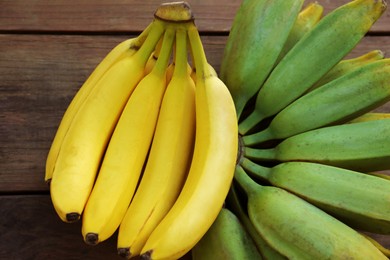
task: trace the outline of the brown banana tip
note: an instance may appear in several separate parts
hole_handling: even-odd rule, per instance
[[[131,257],[130,248],[118,248],[117,251],[119,256],[129,259]]]
[[[46,180],[45,179],[45,183],[50,187],[51,182],[51,178]]]
[[[85,242],[89,245],[97,245],[99,241],[98,234],[96,233],[87,233],[85,237]]]
[[[153,259],[151,257],[152,251],[150,250],[146,252],[145,253],[140,255],[140,259],[145,260],[149,260]]]
[[[72,223],[73,223],[79,220],[80,218],[80,214],[75,212],[70,213],[66,214],[66,218],[67,222]]]
[[[174,22],[189,22],[194,20],[194,16],[191,9],[190,4],[184,1],[177,1],[179,2],[174,2],[162,3],[156,11],[154,15],[155,18],[165,21]]]

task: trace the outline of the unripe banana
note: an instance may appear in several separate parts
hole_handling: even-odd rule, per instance
[[[96,182],[90,195],[83,215],[82,234],[86,243],[94,245],[105,240],[111,236],[119,226],[124,216],[132,198],[140,178],[141,174],[154,134],[161,103],[166,87],[166,71],[171,53],[175,35],[174,30],[167,26],[163,39],[161,53],[156,63],[151,72],[142,79],[136,87],[128,101],[119,119],[111,138],[104,156]]]
[[[378,107],[390,100],[390,86],[389,82],[390,74],[390,59],[384,59],[367,64],[308,93],[293,102],[277,114],[266,129],[254,134],[242,137],[245,145],[250,146],[274,139],[282,139],[317,128],[329,125],[347,122],[352,118],[357,117]]]
[[[257,249],[252,239],[242,225],[236,215],[226,208],[222,208],[222,209],[218,216],[210,228],[202,238],[195,246],[192,250],[191,254],[193,260],[212,260],[216,259],[237,260],[252,260],[256,259],[260,260],[263,259]]]
[[[235,179],[244,190],[248,197],[247,207],[249,216],[256,229],[269,244],[285,255],[290,259],[309,260],[318,259],[387,259],[372,243],[359,233],[345,224],[311,204],[297,196],[280,188],[269,186],[262,186],[253,181],[240,166],[236,167]]]
[[[304,161],[315,162],[339,167],[364,172],[386,170],[390,169],[390,119],[383,119],[351,124],[346,124],[327,127],[310,131],[290,137],[284,140],[275,147],[267,149],[244,148],[244,155],[249,158],[259,161],[270,160],[275,160],[284,162],[289,161]]]
[[[126,103],[133,90],[144,75],[144,67],[150,55],[154,49],[164,29],[161,21],[155,20],[149,33],[142,47],[132,56],[123,58],[114,64],[102,77],[82,105],[73,119],[61,146],[57,158],[50,187],[51,197],[55,210],[63,221],[73,222],[79,219],[92,189],[102,158],[112,133]]]
[[[316,82],[322,77],[335,65],[349,53],[359,42],[377,19],[382,15],[386,8],[386,3],[382,0],[354,0],[330,12],[319,21],[314,28],[307,33],[288,53],[274,69],[269,76],[257,95],[255,107],[251,114],[240,123],[239,130],[241,134],[245,134],[252,129],[265,118],[273,116],[302,95]],[[251,73],[252,77],[259,72]]]
[[[220,76],[231,92],[234,100],[237,113],[237,118],[239,118],[249,99],[255,95],[272,69],[286,41],[290,31],[303,4],[303,0],[247,0],[242,2],[235,16],[231,30],[225,47],[220,70]]]
[[[281,188],[295,194],[339,219],[353,228],[366,231],[383,234],[390,234],[390,209],[389,205],[390,197],[390,181],[371,175],[348,170],[337,167],[307,162],[288,162],[279,164],[271,168],[261,166],[253,162],[248,159],[244,159],[241,164],[244,169],[260,180],[266,181],[274,186]]]

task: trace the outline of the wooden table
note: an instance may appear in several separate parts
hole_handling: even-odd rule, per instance
[[[120,0],[116,1],[98,0],[58,0],[54,1],[42,0],[29,1],[23,0],[0,0],[0,7],[0,195],[0,259],[120,259],[116,254],[116,235],[107,241],[94,247],[88,246],[82,240],[79,224],[66,224],[60,221],[51,204],[48,187],[44,181],[44,168],[46,156],[57,127],[67,106],[77,90],[93,69],[109,50],[121,41],[140,33],[152,19],[154,11],[161,2],[156,0]],[[192,6],[210,63],[218,70],[221,60],[224,46],[235,12],[241,2],[237,0],[194,0],[189,2]],[[390,55],[390,13],[388,9],[359,45],[347,57],[354,57],[374,49],[380,49]],[[325,8],[325,14],[348,0],[318,0]],[[390,238],[380,236],[380,242],[390,248]],[[390,112],[390,106],[386,105],[378,110]]]

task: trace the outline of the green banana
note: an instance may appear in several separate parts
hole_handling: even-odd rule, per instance
[[[386,119],[390,118],[390,113],[371,112],[369,112],[363,115],[353,119],[347,123],[353,123],[364,122],[373,120],[377,120]]]
[[[282,139],[317,128],[329,125],[343,123],[366,113],[382,105],[390,100],[390,86],[389,82],[390,74],[390,59],[384,59],[367,64],[308,93],[293,102],[277,114],[272,120],[269,126],[265,129],[259,132],[249,135],[243,137],[244,144],[249,146],[273,139]]]
[[[299,13],[297,18],[293,26],[283,47],[276,62],[277,65],[279,62],[297,42],[309,31],[318,23],[322,16],[324,8],[317,2],[311,2]]]
[[[321,128],[293,136],[286,139],[274,147],[266,149],[260,149],[245,147],[243,153],[248,158],[258,161],[273,161],[275,160],[284,162],[291,161],[304,161],[315,162],[362,172],[380,171],[390,169],[390,119],[384,119],[350,124],[345,124]]]
[[[236,166],[235,179],[244,190],[248,198],[247,206],[249,216],[256,229],[267,241],[272,246],[276,248],[290,259],[300,259],[298,260],[313,259],[387,259],[372,243],[359,233],[342,222],[297,196],[283,189],[270,186],[262,186],[253,181],[240,166]]]
[[[244,158],[241,165],[248,172],[255,178],[260,180],[267,181],[274,186],[284,189],[304,199],[339,219],[354,228],[366,231],[384,234],[390,234],[390,182],[382,178],[362,173],[331,166],[307,162],[288,162],[279,164],[271,168],[262,166]]]
[[[309,91],[319,87],[354,70],[371,62],[379,60],[384,59],[384,53],[380,50],[374,50],[354,58],[349,59],[345,59],[341,61],[337,64],[327,73],[318,81],[311,87]]]
[[[238,260],[245,260],[262,259],[262,258],[252,239],[242,225],[236,215],[226,208],[222,208],[218,216],[210,228],[202,238],[195,246],[191,252],[193,260],[210,260],[215,259]]]
[[[288,259],[269,245],[267,243],[256,230],[253,225],[240,201],[239,196],[237,193],[237,187],[235,187],[235,183],[233,183],[229,192],[227,199],[228,206],[239,219],[242,224],[252,238],[256,245],[256,246],[261,254],[263,259],[270,260],[286,260]]]
[[[276,114],[289,104],[302,95],[316,82],[351,51],[360,41],[376,20],[382,15],[386,8],[386,3],[382,0],[355,0],[335,9],[322,18],[313,29],[308,32],[288,53],[274,69],[269,76],[257,94],[255,107],[251,114],[240,123],[239,130],[240,134],[245,134],[252,129],[261,121],[266,118]],[[254,72],[251,76],[256,75]]]
[[[303,4],[303,0],[243,0],[235,16],[231,30],[225,47],[220,70],[220,76],[231,92],[235,104],[238,117],[239,118],[245,106],[250,98],[254,96],[266,78],[273,67]]]

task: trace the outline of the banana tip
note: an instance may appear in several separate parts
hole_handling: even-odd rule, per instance
[[[80,218],[80,214],[75,212],[70,213],[66,214],[66,221],[70,223],[73,223],[79,220]]]
[[[129,259],[131,257],[130,248],[118,248],[117,251],[119,256]]]
[[[148,251],[140,255],[140,259],[145,260],[151,260],[152,251],[150,251],[152,250]]]
[[[94,245],[98,244],[99,240],[98,234],[96,233],[87,233],[85,237],[85,242],[89,245]]]

